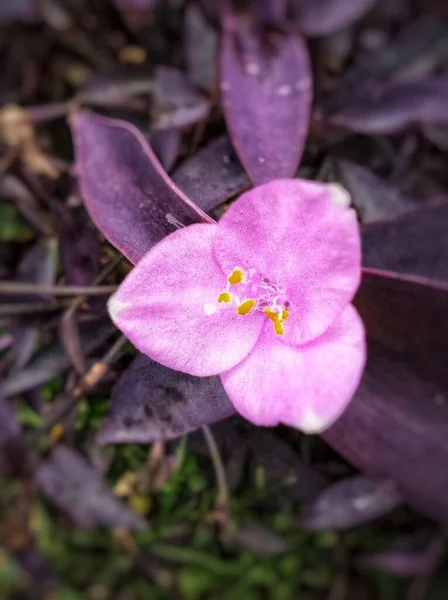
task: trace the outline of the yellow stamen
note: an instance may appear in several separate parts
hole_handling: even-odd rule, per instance
[[[219,294],[218,298],[218,302],[222,302],[229,303],[231,302],[231,294],[228,292],[223,292]]]
[[[244,278],[244,272],[242,268],[236,267],[230,275],[228,276],[227,281],[231,284],[233,285],[242,283],[242,282]]]
[[[272,310],[269,308],[265,308],[263,311],[268,318],[272,320],[274,327],[274,329],[277,335],[283,335],[284,331],[283,322],[287,319],[289,315],[289,311],[285,310],[282,311],[281,315],[277,312]]]
[[[253,299],[248,299],[244,301],[237,307],[237,313],[241,315],[245,315],[249,313],[253,308],[257,302]]]

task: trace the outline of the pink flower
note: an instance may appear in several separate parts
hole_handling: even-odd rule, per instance
[[[350,303],[360,282],[360,238],[355,213],[347,205],[345,192],[340,187],[301,180],[277,180],[248,191],[233,204],[217,224],[195,224],[172,233],[151,249],[127,277],[109,302],[109,311],[114,322],[139,350],[165,366],[197,376],[220,375],[224,387],[235,407],[244,417],[258,425],[287,424],[307,432],[321,432],[337,419],[350,401],[357,387],[365,363],[365,344],[363,323]]]

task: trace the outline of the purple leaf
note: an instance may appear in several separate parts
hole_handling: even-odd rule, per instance
[[[302,33],[311,37],[315,37],[326,36],[352,24],[366,14],[375,3],[376,0],[293,0],[292,5],[293,18],[297,23]]]
[[[110,410],[98,437],[100,444],[115,443],[146,443],[179,437],[205,424],[209,424],[225,418],[234,413],[234,408],[223,389],[219,377],[198,378],[176,371],[171,370],[152,361],[144,355],[139,355],[122,376],[112,393]]]
[[[444,203],[439,206],[427,207],[403,215],[396,219],[370,224],[363,227],[362,231],[363,263],[365,267],[390,271],[406,274],[423,276],[448,282],[448,204]]]
[[[72,117],[72,126],[80,187],[90,216],[103,235],[132,262],[136,263],[153,245],[180,226],[202,221],[211,222],[210,218],[185,197],[165,173],[145,140],[135,127],[123,121],[101,117],[83,110]]]
[[[31,545],[24,549],[17,551],[14,555],[15,560],[19,563],[21,567],[28,575],[38,587],[39,591],[51,596],[51,594],[57,586],[58,582],[55,574],[51,566],[47,560],[34,545]]]
[[[448,125],[448,76],[432,76],[413,82],[397,83],[386,88],[378,94],[358,94],[328,118],[331,123],[357,132],[369,134],[388,134],[403,130],[415,125],[430,124]]]
[[[394,277],[385,273],[364,273],[362,285],[355,300],[355,305],[364,321],[369,341],[366,370],[354,399],[340,419],[322,437],[347,459],[372,478],[393,480],[405,500],[425,514],[444,521],[448,520],[448,446],[446,442],[448,435],[448,376],[445,359],[448,346],[448,285],[432,285],[417,278]]]
[[[21,434],[21,430],[19,425],[16,420],[13,408],[3,395],[0,393],[0,448],[3,448],[7,444],[19,438]]]
[[[120,107],[129,105],[130,99],[138,95],[147,95],[153,90],[153,80],[146,69],[140,66],[136,67],[127,64],[125,69],[122,65],[111,69],[95,72],[92,75],[79,89],[76,98],[79,103],[99,106],[104,107]]]
[[[255,554],[256,556],[269,557],[275,557],[286,553],[288,549],[288,545],[283,537],[260,524],[254,521],[249,521],[241,524],[231,537],[231,542],[240,548]]]
[[[215,30],[204,17],[199,7],[194,4],[188,4],[185,11],[184,40],[187,66],[189,77],[192,83],[205,90],[210,91],[215,89],[217,82],[217,68],[218,36]]]
[[[362,166],[352,162],[342,160],[338,162],[338,168],[344,187],[346,187],[351,196],[353,204],[357,211],[363,223],[367,223],[397,216],[415,207],[416,201],[400,192],[397,188],[391,185],[384,180],[378,177],[370,170]]]
[[[47,498],[62,510],[67,513],[78,526],[86,528],[101,525],[116,527],[124,527],[134,530],[140,530],[145,528],[145,522],[129,508],[113,496],[112,492],[102,480],[98,474],[79,453],[67,446],[59,445],[52,452],[50,457],[43,462],[36,473],[36,480],[40,488]]]
[[[0,23],[7,23],[11,21],[19,19],[22,20],[34,20],[37,14],[37,0],[14,0],[14,2],[0,2]]]
[[[99,272],[100,266],[100,247],[97,233],[88,221],[84,212],[72,212],[65,215],[60,224],[60,255],[66,281],[68,285],[78,285],[82,286],[92,283]]]
[[[67,370],[71,365],[70,359],[64,352],[63,348],[59,342],[53,342],[38,353],[24,370],[10,375],[0,382],[0,393],[2,393],[7,397],[15,396],[45,383]],[[116,331],[109,321],[101,321],[84,324],[81,328],[81,336],[83,351],[87,355],[93,352],[103,344]]]
[[[434,538],[430,541],[426,540],[424,544],[420,543],[415,543],[399,544],[395,544],[385,550],[376,553],[361,555],[356,561],[357,566],[364,569],[375,570],[379,570],[400,577],[411,577],[424,576],[433,572],[442,556],[444,551],[444,542],[439,538]]]
[[[28,250],[18,267],[17,280],[23,282],[52,285],[54,283],[57,271],[58,253],[58,244],[56,238],[47,238],[39,241]],[[27,364],[35,349],[38,341],[39,333],[37,327],[19,325],[13,329],[14,343],[12,349],[14,370],[19,370]]]
[[[156,71],[154,79],[151,130],[174,128],[183,129],[207,118],[210,108],[210,103],[191,84],[183,72],[172,67],[160,66]]]
[[[209,144],[195,155],[185,161],[177,168],[172,177],[176,185],[200,208],[206,212],[211,211],[228,200],[252,186],[250,180],[244,170],[227,136],[221,136]]]
[[[159,129],[151,133],[150,140],[151,146],[153,150],[166,172],[170,172],[179,157],[181,149],[182,137],[182,132],[177,129]]]
[[[241,161],[255,184],[261,184],[273,179],[293,176],[302,156],[309,125],[312,88],[310,62],[306,46],[301,38],[293,33],[267,30],[257,31],[230,16],[225,20],[220,53],[220,84],[223,108],[230,136]]]
[[[158,1],[159,0],[113,0],[115,5],[119,10],[126,11],[145,11],[154,8]]]
[[[373,82],[388,81],[389,83],[393,81],[416,80],[431,74],[439,64],[443,62],[448,55],[448,18],[434,15],[430,15],[408,25],[398,34],[391,37],[388,43],[366,54],[361,54],[360,58],[349,71],[343,82],[344,86],[350,85],[355,89]]]
[[[284,22],[286,20],[288,5],[288,0],[252,0],[253,10],[257,12],[259,18],[263,24],[269,25],[273,25]]]
[[[357,526],[388,514],[400,504],[401,500],[397,493],[395,484],[390,482],[376,482],[362,475],[357,475],[340,481],[330,486],[318,496],[314,502],[303,510],[299,522],[302,528],[313,530],[332,529],[341,530]]]

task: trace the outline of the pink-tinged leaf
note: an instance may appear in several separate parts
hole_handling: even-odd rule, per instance
[[[184,39],[187,66],[189,77],[192,83],[205,90],[210,91],[214,90],[217,84],[217,67],[218,35],[216,31],[206,19],[198,6],[194,4],[188,4],[185,10]]]
[[[234,408],[223,389],[219,377],[197,378],[165,367],[152,361],[144,355],[139,355],[125,372],[115,387],[111,399],[111,408],[98,437],[100,444],[117,443],[146,443],[179,437],[203,425],[213,423],[225,418],[234,413]]]
[[[343,185],[349,191],[353,204],[357,211],[361,221],[367,223],[390,218],[395,217],[415,207],[418,202],[414,199],[401,193],[398,189],[376,175],[368,169],[356,163],[348,161],[342,160],[338,162],[338,168]]]
[[[195,155],[183,162],[173,173],[172,178],[176,185],[200,208],[207,213],[250,187],[251,183],[238,158],[227,136],[221,136],[209,144]]]
[[[331,123],[348,129],[357,132],[369,134],[390,134],[415,126],[426,124],[437,124],[444,125],[448,124],[448,76],[433,76],[414,82],[397,83],[386,88],[377,94],[361,94],[344,103],[342,107],[328,118]]]
[[[328,35],[350,25],[365,15],[372,7],[376,0],[293,0],[292,5],[292,14],[300,29],[303,34],[312,37],[319,37]]]
[[[153,103],[151,113],[151,130],[175,128],[183,129],[205,119],[208,115],[210,108],[210,102],[192,86],[183,72],[172,67],[160,66],[156,71],[154,79],[153,96]]]
[[[225,20],[220,51],[220,86],[223,109],[231,139],[244,167],[255,184],[261,184],[273,179],[293,176],[300,161],[309,126],[312,89],[310,61],[305,43],[298,35],[287,31],[256,30],[230,16]]]
[[[404,214],[398,218],[370,224],[363,227],[362,231],[363,265],[368,268],[380,269],[405,274],[416,275],[444,281],[448,283],[448,204],[444,203],[439,206],[426,207]]]
[[[123,527],[133,530],[141,530],[145,528],[145,522],[128,507],[116,498],[109,487],[102,480],[100,476],[79,453],[67,446],[59,445],[52,452],[49,458],[41,464],[36,474],[36,482],[46,497],[53,503],[69,515],[77,526],[88,528],[98,525],[114,527]]]
[[[446,442],[448,435],[448,375],[446,367],[446,356],[448,348],[448,286],[441,284],[436,286],[417,278],[395,277],[386,273],[365,273],[355,304],[365,324],[369,342],[366,369],[358,391],[345,413],[324,435],[324,439],[347,459],[371,477],[394,481],[403,499],[427,515],[443,521],[448,521],[448,446]]]
[[[389,513],[401,503],[401,499],[396,490],[396,485],[391,482],[374,481],[362,475],[357,475],[340,481],[332,485],[322,492],[311,505],[305,507],[299,520],[299,524],[303,528],[311,530],[333,529],[341,530],[353,527],[372,521]]]
[[[77,171],[81,191],[91,218],[104,236],[132,262],[136,263],[154,244],[179,227],[197,222],[211,222],[210,218],[185,197],[166,174],[142,135],[131,125],[126,122],[102,117],[86,111],[74,113],[71,122],[74,137]]]

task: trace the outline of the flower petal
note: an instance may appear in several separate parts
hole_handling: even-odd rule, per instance
[[[360,281],[360,262],[361,258],[359,229],[354,211],[348,208],[349,196],[340,186],[323,184],[302,180],[276,180],[245,193],[234,203],[221,219],[214,246],[217,259],[225,273],[230,273],[236,265],[246,269],[253,268],[272,282],[286,288],[287,294],[292,304],[289,317],[285,325],[284,340],[294,345],[301,344],[316,338],[324,332],[352,299]]]
[[[292,426],[308,433],[318,433],[329,427],[342,413],[350,401],[358,385],[365,362],[365,340],[363,324],[354,308],[350,304],[323,336],[302,347],[295,347],[282,343],[280,339],[272,335],[270,329],[265,327],[255,348],[247,358],[231,370],[221,375],[224,387],[235,407],[245,418],[258,425],[273,426],[280,423]]]
[[[259,337],[263,319],[260,314],[241,316],[230,306],[217,305],[218,294],[225,288],[226,278],[213,256],[212,247],[217,225],[196,224],[172,233],[150,250],[127,277],[109,302],[109,312],[114,322],[140,351],[167,367],[194,375],[204,376],[218,374],[238,364],[251,350]]]

